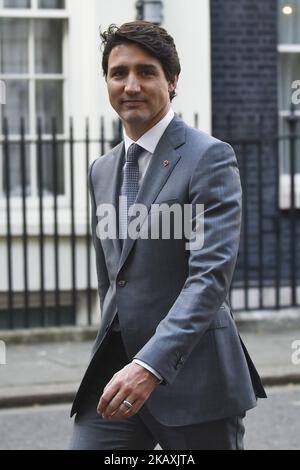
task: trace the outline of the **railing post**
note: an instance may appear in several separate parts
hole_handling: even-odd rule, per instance
[[[40,116],[37,121],[37,163],[38,185],[39,209],[39,237],[40,269],[40,292],[41,312],[42,326],[47,326],[46,310],[45,293],[45,261],[44,246],[45,242],[44,229],[44,221],[43,198],[43,153],[42,130],[42,122]]]
[[[87,184],[86,187],[86,242],[87,262],[86,266],[87,274],[87,304],[88,324],[91,325],[92,323],[92,309],[91,286],[91,241],[89,216],[90,212],[89,195],[89,189]],[[87,117],[86,122],[85,136],[86,158],[86,175],[88,175],[88,172],[90,160],[90,140],[89,121]]]
[[[76,244],[75,221],[75,198],[74,175],[74,129],[73,120],[71,117],[69,122],[70,146],[70,201],[71,217],[71,261],[72,283],[72,321],[73,325],[76,325],[77,312],[76,305],[77,307],[76,296]]]
[[[259,114],[258,121],[258,128],[257,132],[258,136],[257,168],[258,198],[258,261],[258,273],[259,295],[259,308],[262,309],[264,305],[263,292],[263,287],[264,281],[263,277],[264,257],[264,227],[263,220],[264,222],[263,199],[263,173],[262,162],[263,154],[262,150],[263,146],[263,125],[264,123],[263,116]]]
[[[112,148],[119,144],[122,140],[122,123],[120,119],[113,121],[113,137],[111,143],[111,148]]]
[[[9,138],[9,131],[8,122],[7,118],[3,118],[3,130],[4,140],[3,144],[4,154],[4,169],[6,192],[6,224],[7,228],[6,233],[7,259],[7,270],[8,276],[7,275],[8,286],[8,304],[9,328],[12,329],[15,327],[14,313],[13,310],[14,306],[13,297],[13,280],[12,257],[12,244],[11,221],[11,199],[10,201],[11,191],[10,183],[11,177],[10,159]]]
[[[21,118],[20,123],[20,134],[21,138],[20,143],[20,157],[21,179],[21,185],[22,207],[23,229],[22,237],[23,247],[23,265],[24,287],[25,326],[25,328],[29,328],[30,324],[29,311],[29,301],[28,278],[28,244],[27,221],[27,211],[26,196],[27,198],[26,189],[26,156],[25,133],[25,123],[24,118]]]
[[[54,259],[55,281],[55,323],[57,327],[61,324],[60,309],[60,292],[59,287],[60,283],[59,260],[59,245],[58,222],[58,169],[58,163],[57,140],[57,134],[56,119],[53,117],[51,121],[52,125],[52,148],[53,170],[53,193],[54,215]]]
[[[296,306],[297,302],[296,283],[297,285],[296,278],[296,215],[295,190],[295,169],[296,147],[296,133],[297,117],[295,114],[295,106],[292,102],[291,107],[291,111],[290,115],[286,118],[288,123],[289,128],[290,158],[290,269],[291,287],[292,299],[291,306]]]

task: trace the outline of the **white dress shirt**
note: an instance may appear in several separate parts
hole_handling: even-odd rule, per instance
[[[140,188],[144,178],[150,162],[152,156],[158,144],[158,143],[166,129],[174,117],[174,112],[172,108],[170,108],[167,114],[154,126],[143,135],[135,142],[126,134],[125,129],[123,129],[126,156],[129,148],[131,144],[136,143],[145,150],[140,154],[138,159],[139,171],[139,186]],[[164,380],[159,373],[150,366],[142,361],[137,359],[133,359],[133,363],[134,362],[140,365],[151,372],[159,379],[160,383]],[[117,318],[116,317],[113,326],[113,331],[119,331],[120,329]],[[123,168],[123,175],[124,173],[124,166]]]

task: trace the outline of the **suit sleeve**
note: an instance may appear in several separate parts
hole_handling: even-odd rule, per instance
[[[91,206],[91,222],[92,238],[96,256],[96,263],[98,286],[98,292],[99,294],[101,313],[103,308],[104,299],[110,284],[109,279],[107,268],[101,243],[96,234],[97,220],[96,211],[97,211],[95,198],[93,189],[92,172],[96,160],[89,166],[88,177],[88,182],[90,194]]]
[[[185,283],[178,297],[168,313],[159,324],[154,334],[141,350],[134,357],[150,365],[165,379],[166,383],[172,383],[194,348],[210,325],[228,293],[236,262],[239,246],[241,219],[241,186],[237,162],[233,149],[227,143],[219,142],[210,147],[199,159],[190,179],[189,190],[189,201],[193,209],[193,225],[196,224],[195,204],[204,204],[204,244],[200,249],[190,250],[189,255],[189,272]]]

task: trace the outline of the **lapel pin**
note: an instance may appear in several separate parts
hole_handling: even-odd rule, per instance
[[[169,165],[169,161],[167,160],[166,159],[163,163],[163,166],[166,167]]]

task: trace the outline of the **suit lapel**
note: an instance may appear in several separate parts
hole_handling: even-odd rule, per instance
[[[148,213],[151,207],[151,206],[166,183],[170,175],[181,157],[180,156],[176,149],[185,142],[185,125],[179,118],[175,117],[171,122],[160,140],[152,157],[141,187],[137,197],[136,203],[141,204],[147,207]],[[118,272],[122,268],[136,240],[129,238],[127,238],[124,242]],[[164,167],[164,161],[168,159],[168,165]],[[145,218],[140,224],[144,223]]]
[[[125,147],[123,142],[115,148],[111,157],[108,164],[110,166],[106,172],[107,175],[111,175],[107,179],[106,189],[103,193],[106,203],[111,204],[115,208],[116,212],[116,219],[118,222],[119,206],[119,194],[121,182],[122,170],[124,163],[124,157]],[[119,259],[121,256],[121,248],[118,236],[117,238],[112,240],[113,245],[114,249]],[[118,223],[116,229],[118,232]]]

